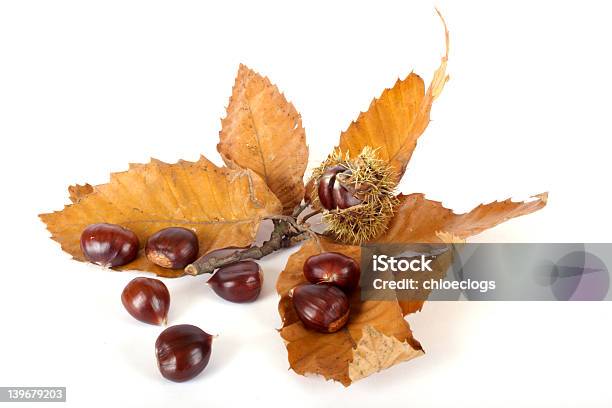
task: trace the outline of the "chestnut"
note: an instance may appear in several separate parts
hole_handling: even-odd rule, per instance
[[[168,312],[170,304],[170,294],[165,284],[161,281],[157,279],[142,277],[137,277],[129,282],[124,289],[121,296],[122,303],[127,311],[136,319],[146,323],[157,325],[166,324]]]
[[[344,179],[352,174],[351,170],[340,165],[336,165],[326,169],[320,177],[318,181],[318,186],[317,193],[322,207],[328,210],[341,209],[346,209],[362,203],[362,201],[353,195],[346,186],[341,183]]]
[[[350,311],[349,300],[345,293],[335,286],[311,284],[303,284],[292,289],[291,295],[295,311],[305,327],[324,333],[332,333],[338,331],[347,323]]]
[[[358,205],[362,203],[362,201],[354,196],[339,180],[338,176],[337,176],[332,188],[332,192],[333,202],[336,208],[345,209]]]
[[[323,208],[330,210],[336,208],[334,204],[332,193],[336,175],[340,172],[345,170],[345,168],[338,165],[326,169],[320,177],[318,181],[317,191],[320,202]]]
[[[86,259],[93,263],[106,267],[114,267],[124,265],[134,260],[138,254],[139,246],[139,240],[135,233],[125,228],[118,225],[105,223],[98,223],[87,226],[82,233],[80,239],[80,243],[81,249]]]
[[[174,382],[181,382],[189,380],[195,377],[204,370],[210,360],[212,341],[212,336],[194,325],[183,324],[169,327],[162,332],[157,339],[155,345],[155,349],[158,367],[163,377]]]
[[[217,295],[227,300],[238,303],[252,302],[259,296],[263,283],[263,275],[261,269],[257,263],[253,261],[242,261],[220,268],[212,275],[208,282]]]
[[[332,284],[348,292],[353,290],[358,286],[360,277],[360,268],[358,263],[352,258],[336,252],[325,252],[310,257],[304,262],[303,271],[305,278],[310,282],[316,284]]]
[[[193,231],[179,227],[172,227],[163,229],[152,235],[148,238],[145,249],[145,253],[148,259],[155,264],[164,268],[175,269],[181,269],[196,260],[198,254],[199,248],[197,235]]]

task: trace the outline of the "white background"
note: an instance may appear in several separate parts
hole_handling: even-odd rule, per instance
[[[36,214],[60,209],[67,201],[66,186],[75,183],[104,183],[109,172],[126,170],[128,162],[143,162],[153,157],[168,161],[197,158],[200,152],[220,164],[215,150],[220,123],[240,61],[270,77],[302,113],[311,151],[310,168],[327,155],[341,131],[384,89],[413,70],[429,80],[443,50],[442,29],[430,2],[290,2],[22,1],[0,2],[0,156],[2,196],[0,310],[0,386],[68,386],[68,406],[305,406],[425,406],[489,407],[493,406],[608,407],[612,404],[609,369],[612,358],[611,303],[430,303],[409,321],[428,354],[358,382],[348,388],[317,378],[305,378],[288,371],[285,348],[275,329],[280,326],[274,282],[290,251],[263,260],[267,280],[261,298],[252,305],[235,305],[220,300],[204,283],[205,277],[166,281],[172,295],[171,324],[192,323],[218,335],[209,367],[195,380],[181,384],[169,383],[157,373],[153,344],[160,329],[134,321],[122,308],[119,292],[137,273],[111,273],[73,261],[51,239]],[[540,212],[505,224],[474,238],[478,241],[610,242],[610,101],[612,64],[609,55],[611,9],[607,1],[438,2],[451,30],[450,81],[432,110],[432,122],[417,146],[401,190],[422,193],[462,212],[480,203],[550,191],[549,205]]]

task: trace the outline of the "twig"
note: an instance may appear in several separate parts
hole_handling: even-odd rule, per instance
[[[260,259],[282,248],[290,247],[310,238],[311,234],[310,230],[302,226],[298,225],[296,218],[288,216],[272,216],[267,218],[273,220],[274,228],[269,239],[260,246],[255,246],[245,249],[239,249],[227,255],[217,257],[203,256],[185,268],[185,274],[195,276],[207,273],[212,273],[219,268],[240,261],[250,259]],[[303,209],[297,212],[297,208],[294,213],[300,214]]]
[[[292,214],[293,219],[297,219],[300,214],[310,205],[304,201],[297,206],[295,208]]]
[[[299,222],[300,224],[304,224],[308,219],[316,215],[321,213],[323,211],[321,209],[311,212],[303,217]]]

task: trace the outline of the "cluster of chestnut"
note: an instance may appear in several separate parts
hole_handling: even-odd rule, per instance
[[[294,307],[305,327],[325,333],[330,333],[340,330],[348,321],[350,310],[348,294],[358,286],[360,275],[359,265],[351,258],[339,253],[327,252],[310,257],[303,265],[304,276],[310,283],[297,286],[290,291]],[[159,335],[155,344],[156,357],[161,374],[167,379],[178,382],[187,381],[202,372],[209,362],[212,344],[212,336],[196,326],[183,324],[168,327]],[[81,235],[81,248],[84,255],[90,262],[107,267],[114,267],[131,263],[138,255],[141,246],[137,234],[119,225],[101,223],[88,226]],[[121,297],[125,309],[135,318],[143,322],[156,325],[166,324],[170,305],[170,294],[165,284],[159,279],[139,277],[129,282],[123,290]],[[193,231],[178,227],[171,227],[160,230],[148,238],[145,247],[145,255],[152,262],[161,267],[175,269],[181,269],[196,260],[199,252],[198,237]],[[254,301],[260,294],[263,282],[263,274],[258,264],[251,260],[243,260],[218,269],[207,282],[219,296],[230,301],[241,303]],[[224,248],[209,252],[205,257],[221,257],[240,248]]]
[[[104,223],[96,223],[88,226],[82,233],[80,241],[81,249],[85,257],[91,262],[106,267],[115,267],[127,264],[134,260],[138,256],[140,245],[137,235],[132,231],[119,225]],[[199,251],[198,238],[194,232],[185,228],[172,227],[161,230],[148,238],[145,248],[145,254],[150,261],[164,268],[177,269],[183,268],[196,259]]]
[[[159,370],[165,378],[178,382],[186,381],[198,375],[207,365],[211,354],[212,336],[196,326],[185,324],[168,327],[160,334],[155,344],[155,349]],[[107,267],[114,267],[128,264],[138,256],[140,244],[135,232],[118,225],[101,223],[88,226],[81,235],[81,248],[85,257],[93,263]],[[143,322],[156,325],[166,324],[170,303],[170,294],[165,284],[158,279],[138,277],[128,283],[121,295],[122,302],[127,311],[135,318]],[[152,262],[164,268],[181,269],[196,260],[199,251],[198,238],[194,232],[181,227],[171,227],[159,231],[149,237],[145,246],[146,257]],[[263,282],[263,275],[259,265],[255,262],[248,260],[235,263],[218,269],[207,282],[220,297],[233,302],[241,303],[254,301],[260,294]],[[234,251],[238,248],[227,248],[209,252],[206,256],[222,256],[225,251]]]
[[[155,344],[155,351],[159,370],[164,377],[175,382],[187,381],[202,372],[209,362],[212,345],[212,336],[196,326],[185,324],[168,327],[158,337]],[[157,325],[166,324],[170,303],[170,294],[165,284],[158,279],[139,277],[129,282],[122,292],[121,299],[126,310],[135,318],[143,322]]]
[[[133,231],[118,225],[105,223],[91,224],[82,232],[80,243],[83,254],[91,262],[106,267],[116,267],[130,263],[138,256],[140,244],[137,236]],[[199,252],[198,236],[192,231],[181,227],[171,227],[160,230],[148,238],[145,247],[145,255],[153,263],[161,267],[171,269],[182,269],[196,260]],[[249,260],[244,260],[218,269],[207,282],[220,297],[233,302],[241,303],[255,301],[260,293],[263,282],[262,271],[256,262]],[[224,248],[209,252],[205,257],[220,257],[240,248]]]
[[[326,252],[308,257],[303,266],[304,276],[309,283],[299,285],[293,288],[290,293],[295,311],[305,327],[324,333],[333,333],[345,326],[349,318],[350,310],[350,303],[347,294],[351,293],[359,285],[360,271],[358,263],[351,258],[337,252]]]

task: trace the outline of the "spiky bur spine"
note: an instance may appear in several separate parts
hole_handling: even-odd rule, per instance
[[[361,200],[361,204],[344,209],[323,210],[322,220],[327,226],[326,232],[333,236],[338,241],[350,244],[360,244],[374,239],[385,231],[398,203],[395,192],[397,184],[394,172],[387,162],[378,158],[376,150],[370,147],[365,147],[357,157],[351,159],[347,153],[343,154],[340,150],[336,149],[321,165],[314,170],[311,178],[315,180],[315,186],[327,168],[339,165],[348,170],[340,180],[343,186],[354,193],[354,196]],[[313,187],[311,195],[311,201],[314,208],[321,207],[317,189]]]

